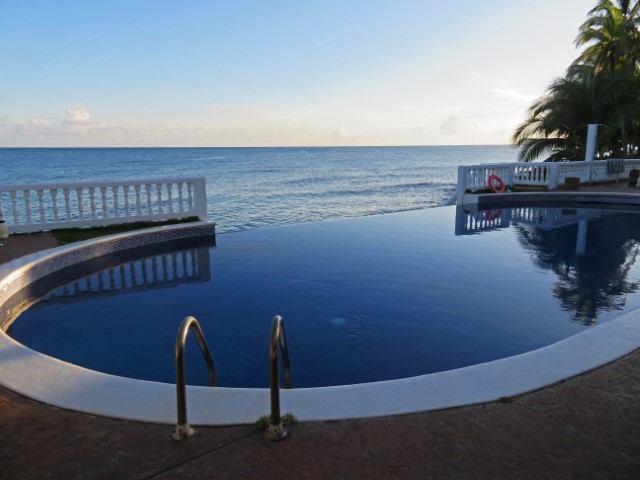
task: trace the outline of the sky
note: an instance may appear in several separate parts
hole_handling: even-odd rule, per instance
[[[0,0],[0,147],[344,146],[359,145],[473,145],[510,143],[514,128],[525,119],[527,108],[579,54],[573,42],[595,0],[478,1],[384,0],[118,0],[100,1]]]

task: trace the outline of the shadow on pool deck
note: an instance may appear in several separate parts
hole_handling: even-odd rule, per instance
[[[462,478],[513,479],[525,478],[610,479],[640,478],[640,349],[626,357],[593,371],[531,394],[497,403],[396,417],[365,420],[302,423],[291,427],[291,437],[281,443],[271,443],[245,426],[200,428],[192,439],[182,442],[171,440],[172,427],[100,418],[50,407],[0,389],[0,422],[3,434],[0,456],[0,479],[62,478],[67,479],[271,478],[286,479],[364,478],[387,479]],[[0,263],[53,245],[49,234],[10,238],[0,249]]]

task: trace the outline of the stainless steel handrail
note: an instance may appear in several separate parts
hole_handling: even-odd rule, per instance
[[[278,354],[278,346],[282,357],[283,369],[283,378],[284,388],[291,388],[290,364],[283,319],[279,316],[275,316],[271,326],[269,355],[270,359],[270,395],[271,405],[270,424],[266,431],[266,437],[272,440],[283,440],[288,434],[281,421],[280,410]]]
[[[193,436],[195,432],[189,425],[187,419],[186,388],[186,381],[184,351],[187,336],[189,331],[193,331],[200,349],[208,367],[208,374],[209,386],[216,386],[216,375],[214,362],[207,345],[199,323],[194,317],[190,316],[183,320],[179,328],[176,340],[175,352],[176,364],[176,383],[177,405],[177,415],[178,419],[177,424],[172,436],[177,440],[182,440]]]

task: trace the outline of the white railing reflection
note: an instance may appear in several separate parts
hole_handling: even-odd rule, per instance
[[[519,207],[477,211],[466,211],[461,207],[457,207],[456,212],[455,235],[470,235],[508,227],[512,224],[521,224],[543,229],[553,229],[577,223],[581,220],[588,220],[602,215],[602,210],[581,208],[580,209],[568,208],[533,207]]]
[[[181,284],[207,282],[211,279],[209,246],[198,247],[163,253],[113,266],[77,279],[60,287],[43,297],[33,308],[43,307],[52,303],[74,303],[96,297],[105,298],[118,295],[172,287]]]
[[[201,220],[207,220],[206,190],[204,178],[175,178],[169,179],[124,180],[106,182],[92,182],[33,184],[0,184],[0,203],[3,207],[10,233],[27,233],[51,229],[96,226],[151,220],[164,220],[196,216]]]
[[[510,209],[501,209],[471,212],[464,211],[460,206],[456,210],[456,220],[455,235],[468,235],[498,229],[505,228],[510,225]]]

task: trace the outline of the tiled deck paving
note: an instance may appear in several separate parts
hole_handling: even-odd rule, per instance
[[[57,478],[64,479],[275,478],[308,479],[343,478],[417,479],[430,478],[504,478],[629,479],[640,478],[640,351],[624,358],[592,372],[509,402],[383,419],[298,424],[291,428],[291,437],[281,443],[273,443],[250,431],[250,427],[200,428],[192,439],[181,443],[171,440],[171,426],[141,424],[95,417],[48,407],[4,391],[0,392],[0,420],[3,432],[0,453],[0,479]]]
[[[167,479],[172,478],[357,479],[361,478],[390,479],[466,478],[493,479],[640,479],[640,349],[624,358],[591,372],[511,401],[399,417],[335,422],[302,423],[291,427],[291,437],[281,443],[271,443],[245,426],[233,427],[200,428],[194,438],[184,442],[175,442],[170,435],[172,426],[143,424],[95,417],[50,407],[0,389],[0,421],[2,436],[0,451],[0,479]],[[0,250],[0,263],[53,245],[49,234],[37,234],[18,244],[11,237]]]

